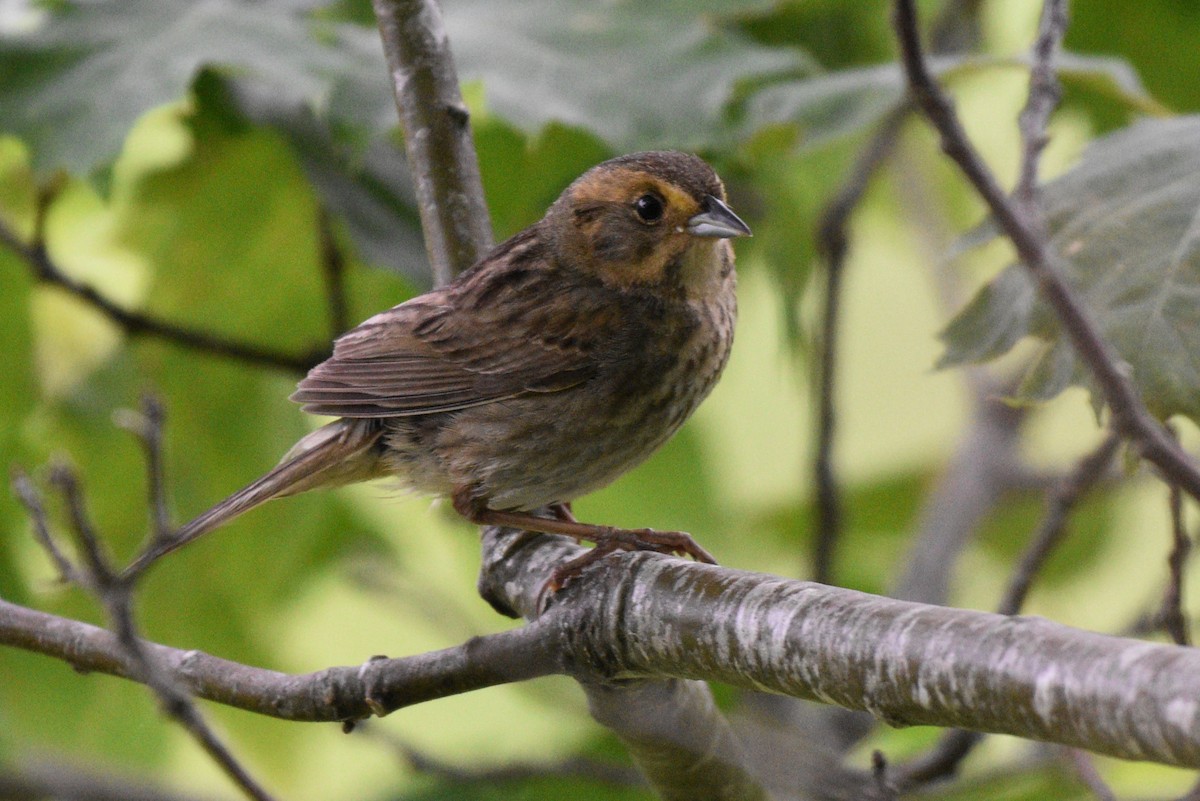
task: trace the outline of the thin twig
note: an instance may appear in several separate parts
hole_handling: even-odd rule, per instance
[[[928,783],[955,775],[964,759],[984,737],[983,733],[962,729],[952,729],[945,732],[934,747],[924,754],[904,764],[893,770],[893,782],[902,793]]]
[[[345,283],[346,260],[343,250],[339,246],[330,214],[324,207],[319,206],[317,216],[317,223],[319,246],[319,253],[325,287],[330,326],[333,339],[348,330],[350,323]]]
[[[121,575],[125,581],[132,584],[157,555],[175,541],[176,531],[170,520],[169,502],[167,498],[166,460],[162,457],[162,432],[167,420],[167,411],[156,397],[147,393],[142,399],[142,411],[123,409],[113,414],[114,422],[138,438],[146,457],[146,495],[150,508],[150,533],[139,553]],[[138,566],[137,570],[131,570],[134,565]]]
[[[27,474],[19,468],[14,468],[11,480],[13,492],[26,510],[32,523],[35,540],[47,553],[54,564],[62,582],[83,585],[83,576],[77,572],[74,565],[52,536],[48,521],[48,517],[40,496]]]
[[[872,179],[893,152],[905,122],[914,110],[912,102],[904,101],[884,117],[866,146],[860,152],[847,178],[833,199],[825,206],[817,227],[817,245],[826,262],[826,278],[824,288],[818,360],[816,426],[817,445],[814,460],[814,481],[816,488],[816,518],[812,573],[815,580],[824,584],[833,582],[837,543],[843,524],[841,493],[833,463],[833,452],[837,426],[837,357],[842,283],[848,247],[848,224]],[[949,52],[971,47],[977,41],[979,0],[955,0],[944,5],[935,22],[931,36],[934,52]]]
[[[885,756],[881,750],[875,750],[872,754],[872,777],[874,794],[871,801],[895,801],[899,798],[897,788],[888,777],[889,766]]]
[[[1110,432],[1097,448],[1082,458],[1073,470],[1061,480],[1049,495],[1045,514],[1021,557],[998,606],[999,614],[1017,615],[1027,597],[1033,581],[1047,559],[1065,535],[1068,516],[1085,493],[1103,477],[1112,461],[1121,440],[1118,434]]]
[[[1183,609],[1183,574],[1191,548],[1191,541],[1185,527],[1181,492],[1177,486],[1171,484],[1169,500],[1171,513],[1173,545],[1168,558],[1168,582],[1165,590],[1159,619],[1163,627],[1175,643],[1181,645],[1190,645],[1189,625],[1187,617]]]
[[[872,179],[894,149],[904,122],[913,109],[906,103],[893,110],[876,131],[867,147],[861,152],[848,177],[835,197],[824,209],[818,227],[817,242],[827,264],[818,363],[817,444],[814,469],[817,498],[813,573],[814,581],[832,584],[836,544],[842,528],[842,503],[833,463],[833,451],[837,422],[836,394],[838,337],[842,280],[848,248],[848,222]]]
[[[372,0],[396,94],[408,163],[412,171],[428,256],[436,285],[445,284],[480,258],[492,245],[491,228],[469,122],[469,112],[462,99],[440,9],[434,0]]]
[[[949,99],[930,74],[922,51],[913,0],[896,0],[894,20],[910,91],[928,119],[941,135],[942,148],[957,164],[988,205],[997,223],[1011,240],[1023,264],[1029,270],[1095,380],[1113,416],[1114,427],[1135,442],[1142,455],[1193,498],[1200,499],[1200,467],[1161,427],[1144,405],[1130,379],[1128,367],[1105,340],[1075,294],[1053,266],[1055,260],[1037,226],[1010,200],[968,139]]]
[[[50,257],[45,246],[39,243],[27,244],[8,226],[0,221],[0,241],[26,262],[38,282],[57,287],[102,313],[130,336],[150,336],[187,348],[248,363],[302,374],[328,355],[324,346],[310,353],[295,355],[226,338],[207,332],[171,323],[155,317],[128,310],[107,297],[94,288],[67,275]]]
[[[87,513],[78,479],[73,470],[63,464],[52,468],[51,482],[62,493],[76,545],[84,563],[71,566],[65,573],[74,576],[84,588],[92,592],[105,609],[120,649],[129,662],[130,675],[154,691],[164,712],[184,728],[247,796],[257,801],[273,801],[273,797],[260,786],[207,724],[197,709],[191,697],[162,666],[138,634],[132,611],[132,584],[121,578],[112,567]],[[66,558],[55,545],[45,522],[43,507],[38,501],[26,504],[35,520],[35,530],[44,528],[45,540],[56,563]],[[18,484],[18,491],[32,489]]]
[[[1031,221],[1041,220],[1041,215],[1037,207],[1038,169],[1041,154],[1049,140],[1046,131],[1050,117],[1061,100],[1061,89],[1053,64],[1058,53],[1068,24],[1066,0],[1046,0],[1042,9],[1038,35],[1033,50],[1033,58],[1027,102],[1019,117],[1019,126],[1023,147],[1018,181],[1013,194],[1015,201]]]
[[[1117,801],[1116,796],[1104,781],[1094,764],[1091,755],[1080,749],[1071,748],[1065,750],[1066,759],[1073,768],[1077,776],[1084,785],[1095,797],[1099,801]]]

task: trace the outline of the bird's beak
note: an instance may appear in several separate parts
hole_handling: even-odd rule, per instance
[[[727,238],[752,235],[750,228],[721,200],[711,195],[706,195],[702,203],[702,211],[688,219],[686,230],[692,235],[706,237]]]

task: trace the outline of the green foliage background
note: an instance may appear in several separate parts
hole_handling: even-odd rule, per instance
[[[382,59],[367,2],[243,4],[222,0],[132,0],[56,7],[49,23],[26,31],[42,11],[17,7],[0,29],[0,219],[28,238],[40,183],[61,185],[45,225],[50,254],[65,270],[131,308],[290,352],[303,353],[330,340],[316,222],[326,208],[349,261],[350,308],[355,321],[417,293],[428,280]],[[447,25],[472,110],[482,172],[498,240],[529,224],[584,169],[614,153],[660,145],[697,150],[715,163],[756,237],[739,245],[741,323],[725,381],[684,431],[648,464],[576,506],[582,519],[690,530],[727,565],[805,577],[810,547],[809,405],[814,221],[873,126],[900,96],[885,1],[625,3],[446,0]],[[149,638],[293,673],[439,647],[509,625],[473,594],[478,555],[473,529],[427,501],[376,485],[286,500],[266,507],[164,562],[144,581],[138,613]],[[0,247],[0,344],[0,462],[34,466],[65,457],[81,469],[92,513],[116,555],[131,555],[145,530],[144,475],[138,446],[110,420],[150,388],[166,402],[169,479],[176,515],[185,519],[259,474],[314,424],[285,399],[297,377],[126,335],[77,301],[34,283],[26,264]],[[944,350],[936,336],[973,289],[997,274],[1009,257],[996,243],[949,268],[940,262],[954,236],[981,221],[981,207],[938,156],[930,134],[915,122],[855,218],[845,317],[838,462],[848,490],[849,528],[838,563],[839,583],[879,593],[893,585],[925,500],[969,415],[960,371],[933,371]],[[468,769],[587,755],[620,761],[621,749],[588,720],[581,694],[567,681],[541,681],[425,704],[345,736],[337,727],[290,724],[214,707],[207,711],[265,781],[286,798],[644,798],[647,794],[578,780],[456,785],[411,771],[396,755],[393,738]],[[69,758],[226,798],[232,793],[194,746],[161,718],[143,688],[11,649],[0,650],[0,763]],[[1082,0],[1074,4],[1065,106],[1053,123],[1046,170],[1061,174],[1092,139],[1129,123],[1137,113],[1195,110],[1200,104],[1192,54],[1200,35],[1200,10],[1173,0]],[[1034,597],[1031,611],[1100,630],[1118,631],[1155,602],[1169,541],[1162,487],[1135,483],[1088,505]],[[1027,80],[1016,59],[1029,43],[1039,5],[1029,0],[981,3],[981,54],[939,62],[971,131],[1006,180],[1016,165],[1015,124]],[[77,591],[58,587],[14,500],[0,493],[0,597],[98,623],[97,608]],[[990,609],[1041,507],[1027,495],[998,513],[956,571],[954,603]],[[1086,798],[1066,774],[1048,767],[982,779],[1022,744],[995,738],[968,765],[968,780],[942,798]],[[1072,388],[1035,413],[1026,444],[1035,464],[1065,466],[1100,436],[1085,392]],[[1189,783],[1181,772],[1105,760],[1102,769],[1119,790],[1166,794]],[[869,742],[897,759],[930,743],[934,731],[885,731]],[[1036,346],[1024,343],[1005,363],[1014,368]]]

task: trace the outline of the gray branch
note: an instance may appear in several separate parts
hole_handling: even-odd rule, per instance
[[[478,260],[492,245],[490,220],[484,197],[467,109],[461,97],[456,72],[440,9],[434,0],[372,0],[395,91],[405,142],[407,160],[413,175],[427,251],[436,284],[444,284]]]
[[[1089,633],[1037,618],[1013,617],[904,602],[838,588],[639,553],[604,560],[557,594],[550,609],[532,624],[443,651],[296,676],[248,667],[191,651],[151,646],[165,668],[198,696],[292,720],[350,720],[486,686],[559,672],[607,690],[637,680],[710,680],[868,711],[891,724],[953,726],[1058,743],[1119,757],[1200,768],[1200,650]],[[0,642],[48,654],[90,671],[129,676],[128,664],[113,635],[100,629],[0,601]],[[495,602],[519,608],[529,599],[528,582],[510,580],[556,563],[551,547],[514,547],[512,538],[500,542],[507,568],[486,589]],[[719,755],[726,746],[714,745],[706,753]]]

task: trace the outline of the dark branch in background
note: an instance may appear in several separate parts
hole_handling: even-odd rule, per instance
[[[15,479],[18,496],[24,501],[39,537],[64,575],[95,596],[107,612],[115,637],[115,646],[125,661],[129,676],[144,684],[154,692],[164,713],[179,723],[247,796],[258,801],[272,801],[272,797],[255,781],[203,719],[189,694],[155,656],[154,651],[138,636],[132,610],[132,585],[120,578],[109,562],[86,512],[77,478],[71,469],[60,466],[52,470],[51,481],[61,493],[67,508],[69,525],[79,556],[79,563],[72,563],[57,545],[50,531],[44,508],[28,480],[19,475]],[[153,449],[159,440],[159,432],[146,433],[147,449]],[[159,419],[146,425],[148,429],[156,427]]]
[[[1065,759],[1071,766],[1082,784],[1090,791],[1097,801],[1117,801],[1117,797],[1104,781],[1094,764],[1091,755],[1077,749],[1065,749]]]
[[[1013,196],[1029,223],[1041,224],[1041,211],[1038,201],[1038,174],[1040,157],[1048,141],[1047,128],[1051,116],[1061,100],[1061,88],[1054,69],[1054,60],[1059,52],[1068,24],[1066,0],[1044,0],[1037,37],[1033,49],[1029,91],[1026,104],[1019,117],[1019,128],[1023,145],[1018,180]]]
[[[1176,644],[1190,645],[1189,626],[1187,617],[1183,610],[1183,574],[1191,549],[1191,541],[1186,530],[1181,493],[1177,485],[1171,485],[1169,502],[1171,511],[1173,546],[1168,558],[1168,583],[1165,591],[1159,616],[1163,627]]]
[[[949,602],[954,569],[981,524],[993,511],[1007,493],[1027,486],[1029,479],[1020,456],[1020,440],[1028,410],[1008,403],[1002,399],[1009,394],[1005,386],[980,373],[978,380],[967,382],[974,402],[970,423],[936,484],[924,498],[913,542],[906,555],[903,571],[889,594],[900,599],[941,605]]]
[[[819,349],[817,428],[817,447],[814,467],[817,502],[812,576],[819,583],[834,583],[834,560],[836,543],[842,528],[842,505],[833,465],[833,448],[836,431],[836,362],[843,276],[848,247],[848,223],[873,177],[891,153],[911,108],[906,103],[891,112],[877,130],[868,145],[860,154],[848,178],[832,201],[824,209],[818,227],[818,248],[827,261]]]
[[[143,778],[129,778],[83,770],[64,763],[35,762],[12,769],[0,769],[0,799],[7,801],[45,801],[49,799],[68,799],[72,801],[212,801],[211,797],[203,798],[181,794],[150,785]]]
[[[1012,242],[1020,258],[1038,284],[1044,299],[1049,303],[1097,383],[1112,414],[1115,428],[1135,442],[1143,457],[1155,465],[1168,481],[1179,484],[1193,498],[1200,499],[1200,470],[1193,460],[1165,431],[1145,407],[1130,380],[1128,369],[1102,337],[1084,307],[1053,265],[1055,259],[1041,234],[1039,222],[1029,219],[1029,213],[1009,199],[969,141],[949,99],[930,74],[920,44],[914,0],[896,0],[894,20],[902,53],[902,60],[912,96],[941,137],[943,151],[955,161],[989,207],[998,224]],[[1023,150],[1026,159],[1035,158],[1041,141],[1025,139]],[[1050,15],[1056,21],[1065,17]]]
[[[44,203],[39,207],[34,240],[29,244],[23,242],[13,229],[0,221],[0,241],[26,262],[38,283],[59,288],[100,312],[117,325],[129,336],[151,336],[190,349],[255,365],[302,374],[328,355],[324,346],[306,354],[290,354],[220,336],[204,331],[172,323],[153,316],[128,310],[105,296],[94,288],[67,275],[49,256],[42,234],[44,223],[45,207]]]
[[[842,280],[849,243],[848,224],[873,178],[897,146],[904,124],[915,108],[906,100],[886,115],[858,157],[846,180],[832,200],[825,206],[817,226],[817,246],[826,263],[818,359],[816,427],[816,451],[814,459],[814,476],[817,499],[812,576],[820,583],[834,583],[836,544],[843,526],[842,501],[833,463],[833,450],[837,425],[836,386]],[[933,26],[932,47],[936,53],[960,52],[975,47],[979,37],[978,17],[981,0],[953,0],[944,5]]]
[[[490,219],[484,198],[467,108],[463,102],[441,12],[435,0],[372,0],[396,96],[404,136],[407,159],[413,175],[424,236],[435,284],[443,285],[479,259],[492,245]]]
[[[347,331],[350,325],[350,320],[345,285],[346,260],[333,229],[333,223],[329,213],[324,207],[318,207],[317,229],[320,261],[325,285],[331,335],[332,339]]]
[[[1110,433],[1096,449],[1081,459],[1073,471],[1065,477],[1052,491],[1047,501],[1047,509],[1038,528],[1020,559],[997,610],[1000,614],[1017,615],[1023,606],[1036,575],[1066,534],[1067,519],[1084,494],[1102,478],[1112,461],[1121,440],[1117,433]]]

